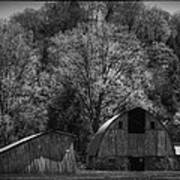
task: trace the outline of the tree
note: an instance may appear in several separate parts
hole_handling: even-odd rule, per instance
[[[45,4],[40,10],[26,9],[21,13],[15,14],[15,15],[11,17],[11,21],[14,22],[19,23],[27,32],[31,31],[33,35],[34,42],[32,45],[40,55],[39,58],[40,64],[41,62],[41,67],[39,71],[42,71],[47,70],[49,62],[48,57],[48,49],[50,45],[49,42],[49,38],[54,35],[60,31],[64,32],[65,31],[74,27],[80,22],[83,21],[84,16],[84,12],[82,8],[80,8],[79,3],[76,1],[61,1],[63,2],[59,2],[45,3]]]
[[[42,8],[42,12],[44,16],[44,20],[46,31],[47,32],[49,36],[51,36],[57,33],[61,30],[63,32],[77,26],[78,23],[84,21],[85,19],[85,13],[84,9],[80,6],[79,2],[75,1],[64,1],[60,2],[46,3],[44,7]]]
[[[133,28],[138,20],[142,10],[145,8],[143,2],[139,1],[122,1],[120,2],[106,2],[107,7],[107,11],[106,16],[105,18],[107,22],[112,22],[116,24],[117,25],[121,24],[119,25],[127,26],[129,31],[129,32],[133,30]]]
[[[135,25],[134,27],[134,31],[138,38],[143,42],[150,44],[156,41],[157,42],[162,42],[166,43],[170,35],[171,31],[170,32],[169,21],[170,15],[168,15],[168,13],[162,10],[155,7],[151,8],[145,8],[141,13],[141,14],[137,20]]]
[[[159,103],[163,105],[167,108],[168,112],[172,114],[173,116],[177,109],[177,103],[179,100],[179,87],[180,89],[179,82],[179,78],[180,68],[178,60],[176,56],[171,49],[170,49],[163,43],[154,43],[154,44],[146,48],[149,59],[148,68],[152,73],[153,75],[153,81],[152,92],[150,89],[149,94],[149,98],[153,100],[154,101],[159,101]]]
[[[88,139],[90,133],[88,124],[85,122],[81,115],[83,107],[82,107],[80,99],[78,96],[77,90],[73,87],[72,88],[72,83],[68,82],[67,83],[65,79],[63,82],[63,86],[55,96],[51,98],[47,108],[48,110],[48,119],[47,128],[50,129],[57,129],[62,131],[71,133],[75,135],[76,135],[77,140],[76,138],[75,148],[78,154],[84,157],[86,152],[87,144],[89,140]]]
[[[60,76],[66,78],[72,82],[74,86],[78,89],[79,95],[83,104],[83,112],[82,114],[87,123],[89,122],[93,132],[96,132],[99,127],[100,123],[104,122],[109,117],[111,117],[116,110],[123,106],[124,101],[135,89],[142,88],[147,83],[143,67],[146,63],[146,59],[143,50],[140,45],[138,40],[133,35],[126,32],[117,33],[117,28],[109,24],[103,23],[102,27],[94,26],[98,29],[91,28],[91,26],[83,25],[64,34],[61,33],[52,39],[54,46],[51,50],[52,52],[52,60],[56,60],[59,67]]]
[[[173,142],[180,142],[180,114],[178,109],[178,112],[174,115],[173,119],[174,120],[170,122],[166,125],[172,138]]]
[[[64,1],[60,2],[56,2],[46,3],[45,4],[40,10],[29,9],[25,9],[22,13],[18,13],[11,17],[11,21],[14,21],[20,24],[25,30],[33,32],[35,40],[41,39],[46,37],[50,37],[59,32],[59,31],[63,31],[63,32],[68,29],[71,29],[77,25],[77,23],[82,21],[84,17],[83,15],[84,11],[80,7],[79,3],[76,1]]]
[[[26,128],[27,123],[32,124],[27,117],[22,118],[24,112],[27,116],[27,111],[24,110],[26,106],[30,101],[30,94],[27,93],[28,90],[25,90],[25,88],[28,83],[27,79],[29,78],[28,73],[31,62],[32,54],[32,49],[28,46],[27,42],[31,40],[21,27],[20,25],[5,21],[0,22],[0,44],[1,48],[0,51],[1,55],[0,60],[1,65],[0,72],[0,116],[1,141],[1,145],[4,145],[18,139],[18,138],[31,133],[30,131],[35,129],[35,125],[34,127],[27,129]],[[23,131],[24,127],[26,132]],[[20,130],[21,132],[17,134]]]
[[[0,124],[1,140],[0,145],[4,145],[19,139],[25,136],[44,130],[47,120],[46,104],[51,94],[53,95],[54,88],[53,83],[53,76],[50,77],[47,73],[40,73],[38,79],[36,72],[39,64],[37,60],[36,54],[32,48],[29,44],[33,41],[28,33],[19,25],[15,23],[5,21],[0,23],[0,44],[1,48],[0,51],[1,55],[0,60],[1,65],[0,72]],[[56,89],[58,86],[56,83]]]
[[[16,94],[17,86],[23,82],[21,81],[25,71],[25,69],[29,62],[30,52],[30,48],[26,43],[25,36],[26,36],[22,28],[19,25],[9,23],[5,21],[0,23],[0,27],[1,31],[0,36],[1,56],[0,60],[1,66],[0,72],[1,78],[0,86],[1,84],[1,96],[0,94],[1,99],[0,104],[1,110],[1,114],[8,114],[10,110],[11,111],[9,107],[12,105],[11,100],[13,100],[13,96]]]
[[[180,22],[179,17],[180,19],[180,13],[175,13],[172,17],[170,23],[171,31],[171,35],[168,40],[167,44],[168,44],[170,48],[172,48],[180,60],[180,54],[179,50],[180,44]]]
[[[59,90],[59,93],[53,98],[52,98],[51,102],[48,107],[48,116],[49,114],[48,128],[53,129],[58,129],[72,133],[75,131],[77,131],[77,129],[73,129],[72,126],[73,126],[79,125],[71,122],[80,119],[80,114],[81,108],[80,103],[78,100],[77,94],[76,90],[71,87],[71,85],[66,83],[64,86],[63,90]]]

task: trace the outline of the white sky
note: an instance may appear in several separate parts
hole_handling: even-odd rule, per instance
[[[38,9],[44,4],[44,1],[23,1],[25,2],[21,1],[0,1],[0,18],[7,18],[15,13],[23,11],[25,8],[29,8]]]
[[[23,11],[25,8],[29,8],[38,9],[44,4],[44,1],[0,1],[0,18],[6,18],[17,12]],[[144,1],[145,4],[149,6],[156,6],[161,8],[171,13],[172,14],[177,11],[180,11],[180,1]]]
[[[178,11],[180,11],[180,1],[148,1],[144,2],[146,4],[144,5],[152,6],[156,6],[161,8],[162,9],[167,11],[172,14]]]

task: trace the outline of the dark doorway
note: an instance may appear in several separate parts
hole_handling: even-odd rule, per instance
[[[131,133],[145,133],[145,111],[143,109],[139,108],[136,108],[128,112],[128,132]]]
[[[142,157],[129,157],[129,170],[134,171],[143,171],[144,169],[144,158]]]

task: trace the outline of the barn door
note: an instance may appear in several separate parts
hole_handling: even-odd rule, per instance
[[[131,133],[145,133],[145,111],[143,109],[139,108],[136,108],[128,112],[128,132]]]
[[[129,170],[134,171],[143,171],[144,169],[144,158],[142,157],[129,157]]]

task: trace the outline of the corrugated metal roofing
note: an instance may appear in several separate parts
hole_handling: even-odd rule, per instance
[[[102,125],[94,136],[89,145],[87,150],[88,156],[96,156],[100,146],[102,140],[106,132],[110,126],[114,121],[117,121],[115,120],[124,114],[124,113],[135,108],[140,108],[145,110],[145,109],[138,106],[133,106],[132,104],[132,106],[125,110],[124,110],[119,114],[112,117],[112,118],[108,120]]]
[[[0,153],[1,153],[10,149],[16,146],[18,146],[18,145],[28,141],[37,137],[43,134],[41,133],[36,133],[38,134],[34,134],[32,135],[19,140],[20,141],[15,142],[4,147],[0,149]]]
[[[110,126],[114,121],[125,113],[136,108],[140,108],[148,112],[150,110],[146,108],[142,108],[141,106],[133,106],[132,104],[132,106],[125,110],[120,113],[121,114],[116,115],[110,119],[108,120],[102,125],[94,136],[89,145],[87,150],[88,156],[96,156],[100,147],[100,145],[104,136],[106,132]],[[158,114],[153,113],[153,116],[158,119],[160,118],[156,115]]]
[[[49,133],[56,133],[69,136],[75,137],[75,136],[69,133],[64,132],[56,130],[54,131],[49,131],[37,133],[21,139],[4,147],[2,148],[0,148],[0,153],[2,153],[11,149],[19,145],[29,141],[36,138]]]
[[[105,133],[110,126],[120,115],[119,113],[118,115],[116,115],[107,121],[100,127],[98,131],[95,135],[91,141],[91,142],[88,147],[88,150],[87,151],[89,156],[95,156],[98,151],[98,149],[103,138],[105,134]]]

